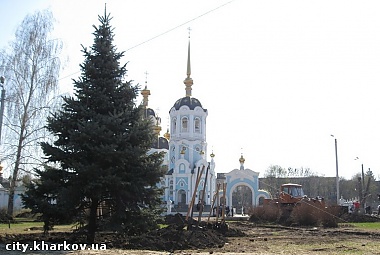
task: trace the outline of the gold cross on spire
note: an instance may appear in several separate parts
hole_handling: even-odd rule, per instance
[[[147,78],[149,73],[146,71],[145,71],[144,75],[145,73],[145,88],[147,88]]]

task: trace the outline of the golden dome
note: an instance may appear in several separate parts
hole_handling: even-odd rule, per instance
[[[168,140],[170,140],[170,136],[169,129],[167,129],[166,133],[162,136]]]
[[[153,130],[154,134],[159,135],[161,130],[161,126],[155,125],[154,127],[153,125]]]

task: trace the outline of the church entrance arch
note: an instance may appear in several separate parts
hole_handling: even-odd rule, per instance
[[[233,188],[232,193],[232,207],[236,209],[236,213],[239,214],[246,214],[248,213],[248,209],[252,207],[253,205],[253,193],[251,187],[242,183],[242,184],[237,185]]]
[[[178,191],[177,196],[178,205],[185,205],[186,203],[186,191],[182,189]]]

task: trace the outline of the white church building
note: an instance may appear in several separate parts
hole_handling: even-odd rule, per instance
[[[150,153],[164,151],[165,157],[163,164],[167,171],[161,181],[158,185],[164,188],[163,202],[171,201],[177,209],[186,209],[195,194],[195,205],[201,199],[205,205],[211,205],[217,186],[217,176],[215,170],[214,153],[211,151],[209,162],[207,159],[208,151],[206,137],[206,121],[208,114],[208,110],[204,108],[199,100],[192,96],[192,90],[193,80],[191,76],[190,53],[190,40],[188,46],[187,71],[187,75],[184,81],[185,87],[185,95],[174,103],[169,112],[170,120],[170,127],[163,137],[160,137],[161,126],[161,119],[157,116],[153,110],[148,107],[148,97],[150,93],[146,86],[141,92],[143,96],[143,104],[145,108],[145,116],[151,119],[154,125],[154,131],[157,136]],[[228,173],[220,175],[223,177],[218,182],[222,181],[227,183],[226,204],[232,207],[233,203],[233,198],[232,194],[238,185],[244,185],[248,187],[252,195],[251,205],[255,206],[259,205],[262,198],[268,198],[269,194],[265,191],[259,190],[258,179],[259,173],[248,169],[244,169],[244,163],[242,155],[239,161],[241,165],[240,169],[236,169]],[[202,172],[197,190],[195,190],[197,181],[197,174]],[[202,200],[203,191],[204,186],[205,188],[204,199]]]

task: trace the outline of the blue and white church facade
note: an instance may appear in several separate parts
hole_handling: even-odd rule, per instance
[[[163,202],[173,203],[178,208],[186,208],[195,195],[195,204],[202,200],[204,204],[207,205],[212,205],[212,200],[216,191],[217,178],[215,168],[214,153],[210,152],[210,161],[207,160],[208,150],[208,145],[206,139],[206,121],[208,114],[208,110],[202,106],[201,102],[196,98],[192,96],[193,79],[191,77],[190,52],[190,41],[188,45],[187,75],[184,81],[185,87],[185,95],[174,103],[169,112],[170,120],[170,126],[163,137],[159,137],[161,120],[152,109],[148,108],[148,96],[151,94],[146,85],[141,93],[144,97],[143,102],[145,107],[146,117],[150,118],[154,125],[154,131],[157,135],[157,139],[154,143],[150,152],[165,152],[165,158],[162,166],[166,169],[166,173],[162,179],[158,186],[164,188]],[[249,171],[243,169],[225,174],[227,184],[226,203],[232,207],[232,194],[233,190],[237,184],[248,185],[252,193],[253,197],[252,205],[258,205],[261,197],[269,197],[269,194],[259,190],[258,185],[258,172]],[[202,172],[198,186],[196,185],[198,172]],[[202,198],[204,186],[205,187],[204,200]]]

